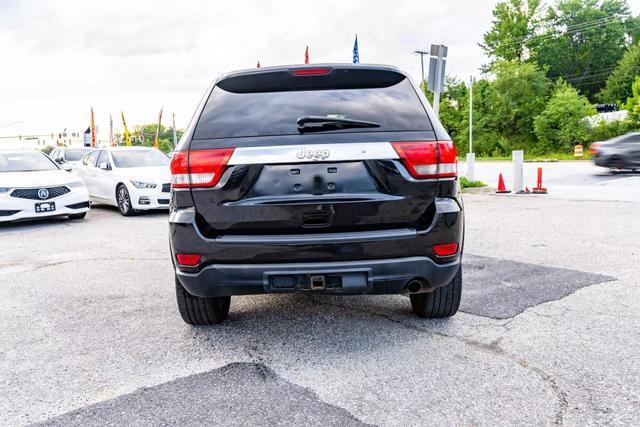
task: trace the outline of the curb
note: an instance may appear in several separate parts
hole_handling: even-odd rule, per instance
[[[463,194],[464,193],[475,194],[494,194],[496,190],[495,188],[488,186],[484,186],[486,187],[470,187],[462,189]]]

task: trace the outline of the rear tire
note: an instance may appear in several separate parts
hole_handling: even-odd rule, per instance
[[[617,173],[622,172],[625,168],[625,163],[623,158],[618,157],[614,157],[610,162],[610,169],[611,173]]]
[[[462,287],[462,267],[460,266],[452,281],[448,284],[429,293],[415,294],[411,294],[410,297],[412,308],[416,316],[423,318],[444,318],[453,316],[458,310],[460,303]]]
[[[68,218],[71,220],[79,220],[85,218],[86,214],[86,212],[81,213],[68,215]]]
[[[175,280],[177,303],[180,314],[185,323],[192,325],[209,325],[218,324],[227,319],[230,306],[230,296],[205,298],[194,296],[188,293],[181,284],[176,276]]]

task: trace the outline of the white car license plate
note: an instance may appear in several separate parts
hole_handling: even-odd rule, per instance
[[[43,203],[35,203],[35,212],[37,213],[41,213],[54,211],[56,210],[55,203],[56,202],[45,202]]]

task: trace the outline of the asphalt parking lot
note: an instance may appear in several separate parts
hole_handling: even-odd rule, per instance
[[[340,297],[299,295],[234,297],[228,321],[216,327],[192,327],[183,323],[176,310],[165,213],[152,213],[124,219],[112,208],[94,207],[84,221],[58,220],[0,226],[0,392],[0,426],[39,423],[46,425],[235,424],[271,425],[312,424],[335,425],[568,424],[638,424],[640,420],[640,226],[637,203],[628,201],[570,200],[540,196],[503,197],[490,195],[466,195],[465,287],[461,311],[452,319],[435,321],[413,317],[408,299],[402,296]]]

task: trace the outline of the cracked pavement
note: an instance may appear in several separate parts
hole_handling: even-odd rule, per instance
[[[356,296],[265,295],[233,298],[229,320],[218,327],[190,327],[182,322],[176,310],[165,214],[159,212],[125,219],[112,209],[94,206],[85,221],[25,223],[0,227],[0,325],[0,425],[89,425],[192,424],[312,425],[591,424],[631,425],[640,423],[640,273],[640,226],[637,203],[597,201],[568,201],[541,196],[513,197],[466,195],[468,289],[463,295],[463,311],[451,319],[434,321],[414,318],[406,296]]]

